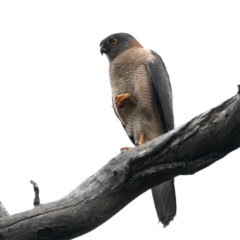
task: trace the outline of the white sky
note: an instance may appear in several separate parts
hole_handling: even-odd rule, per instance
[[[109,82],[107,58],[100,55],[99,44],[102,39],[113,33],[126,32],[136,37],[143,46],[154,50],[162,56],[168,70],[172,84],[174,99],[175,125],[179,126],[197,115],[217,105],[236,94],[240,76],[239,66],[240,62],[240,8],[239,1],[123,1],[59,1],[22,1],[1,0],[0,5],[0,159],[1,163],[0,184],[0,200],[11,214],[31,209],[34,195],[30,180],[36,181],[40,188],[41,203],[57,200],[67,194],[119,153],[120,146],[131,145],[129,140],[111,107],[111,94]],[[186,240],[219,239],[239,239],[240,195],[238,191],[240,178],[239,169],[240,149],[208,168],[192,176],[176,177],[176,187],[178,211],[175,220],[165,230],[158,222],[150,191],[140,196],[107,222],[95,230],[85,235],[80,239],[120,239],[157,239],[170,240],[178,238]]]

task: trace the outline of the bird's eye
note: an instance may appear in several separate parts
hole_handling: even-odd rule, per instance
[[[117,38],[114,38],[110,40],[110,43],[114,45],[117,44],[118,40]]]

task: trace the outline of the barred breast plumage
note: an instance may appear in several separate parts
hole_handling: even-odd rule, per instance
[[[142,48],[132,48],[123,52],[110,63],[109,71],[113,100],[113,106],[116,113],[124,126],[129,137],[133,137],[135,144],[138,144],[140,134],[144,133],[146,137],[146,141],[150,140],[162,134],[162,125],[153,101],[151,85],[147,68],[147,62],[153,61],[154,57],[151,52],[152,51]],[[115,104],[114,97],[120,94],[124,94],[129,92],[137,103],[136,105],[130,102],[127,103],[122,109],[118,109]]]

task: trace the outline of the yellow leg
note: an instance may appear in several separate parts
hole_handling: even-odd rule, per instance
[[[140,136],[139,142],[135,145],[138,146],[139,146],[145,143],[146,137],[146,136],[143,132]],[[130,147],[125,146],[121,148],[120,149],[121,153],[122,152],[130,149]]]
[[[144,144],[146,139],[146,136],[143,132],[140,136],[140,138],[138,144],[139,145],[140,145]]]
[[[127,93],[123,94],[122,94],[115,96],[115,102],[118,109],[120,109],[125,105],[123,104],[127,101],[132,101],[136,106],[136,102],[133,98],[131,94]]]

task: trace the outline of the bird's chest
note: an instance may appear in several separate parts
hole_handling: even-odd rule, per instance
[[[112,91],[113,96],[125,93],[129,93],[135,95],[137,89],[135,88],[136,84],[140,83],[140,82],[144,76],[145,79],[147,68],[146,64],[151,57],[149,50],[141,48],[139,49],[131,49],[124,52],[117,57],[110,65],[109,70],[110,80]],[[143,70],[144,68],[144,74]]]
[[[123,66],[112,66],[110,69],[110,81],[112,92],[112,96],[114,97],[117,95],[127,93],[134,94],[134,86],[137,79],[136,69]]]
[[[153,60],[153,56],[150,51],[143,49],[135,49],[133,50],[125,51],[111,63],[109,69],[110,81],[112,90],[113,106],[117,115],[122,123],[129,137],[134,139],[135,144],[139,141],[141,134],[144,133],[147,141],[157,136],[161,133],[161,128],[158,113],[157,113],[153,99],[152,92],[153,91],[147,66],[148,63]],[[122,97],[122,95],[127,96],[129,100],[124,101],[124,104],[118,105],[118,99]]]
[[[126,69],[125,67],[124,71],[120,68],[122,67],[115,66],[111,68],[110,73],[110,80],[112,92],[113,106],[115,110],[116,113],[121,121],[125,126],[129,124],[133,119],[135,115],[136,109],[138,106],[132,101],[136,101],[137,97],[135,86],[136,78],[136,70],[132,69]],[[126,100],[121,108],[117,107],[116,101],[115,101],[117,96],[118,97],[125,94],[129,94],[130,95],[132,100]]]
[[[113,105],[117,114],[124,125],[131,124],[131,121],[137,122],[140,115],[142,116],[146,115],[147,117],[151,116],[149,114],[145,114],[149,109],[153,105],[151,95],[151,86],[147,69],[147,65],[144,63],[140,64],[124,65],[126,64],[120,65],[115,65],[111,66],[110,71],[110,77],[112,92],[113,101]],[[116,96],[119,96],[123,94],[129,94],[131,98],[127,101],[125,101],[123,108],[117,108],[115,100]]]
[[[152,115],[152,111],[155,107],[153,106],[152,95],[152,90],[148,72],[147,67],[147,62],[151,60],[150,56],[148,51],[143,50],[137,51],[127,52],[123,54],[110,65],[109,71],[113,102],[113,106],[117,115],[126,128],[125,129],[126,131],[131,133],[135,132],[136,128],[141,128],[145,125],[151,124]],[[131,97],[131,99],[124,102],[124,105],[120,108],[118,108],[115,101],[116,97],[124,94],[129,94]]]

